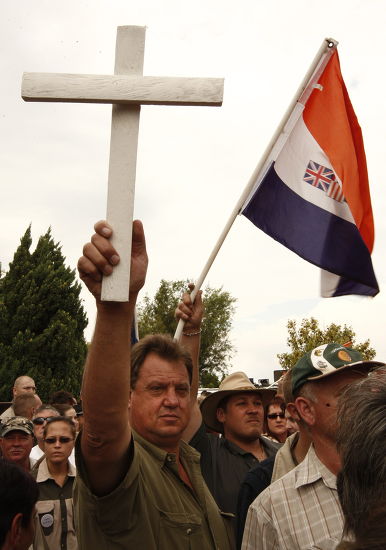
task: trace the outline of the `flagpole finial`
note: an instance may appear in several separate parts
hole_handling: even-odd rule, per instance
[[[332,38],[326,38],[325,40],[327,43],[327,47],[331,49],[336,48],[338,46],[339,42],[336,40]]]

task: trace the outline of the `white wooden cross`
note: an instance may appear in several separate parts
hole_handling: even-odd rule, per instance
[[[223,79],[206,78],[143,77],[143,69],[145,38],[145,27],[126,26],[117,28],[115,67],[114,75],[82,75],[51,73],[24,73],[22,84],[22,96],[25,101],[112,103],[112,117],[108,185],[107,220],[112,226],[114,230],[113,244],[120,256],[120,262],[111,276],[104,278],[102,286],[102,300],[121,301],[128,301],[128,292],[130,273],[131,243],[139,121],[141,104],[170,105],[195,105],[218,106],[222,105],[223,89]]]

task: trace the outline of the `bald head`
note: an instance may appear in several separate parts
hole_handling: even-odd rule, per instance
[[[19,395],[27,393],[35,393],[36,391],[35,383],[33,379],[28,376],[20,376],[15,380],[13,390],[13,396],[14,398]]]

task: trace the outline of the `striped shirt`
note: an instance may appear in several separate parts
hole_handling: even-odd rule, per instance
[[[283,477],[275,482],[259,495],[251,505],[249,509],[244,532],[242,550],[307,550],[314,549],[329,550],[334,549],[341,539],[343,530],[343,515],[339,501],[336,486],[336,477],[318,458],[312,445],[303,462]]]

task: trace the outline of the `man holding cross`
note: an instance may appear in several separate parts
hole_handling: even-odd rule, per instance
[[[111,227],[104,222],[97,223],[91,243],[86,244],[77,266],[81,277],[96,299],[97,313],[95,332],[86,363],[82,392],[84,429],[77,442],[77,456],[78,476],[74,496],[77,514],[78,535],[80,548],[130,548],[139,545],[147,550],[178,548],[206,550],[218,548],[226,550],[232,547],[223,519],[201,475],[198,453],[182,441],[184,432],[189,424],[191,404],[190,386],[193,364],[197,357],[192,357],[172,339],[158,335],[148,337],[136,344],[130,360],[130,332],[137,295],[144,283],[147,269],[147,257],[143,228],[138,220],[133,225],[129,302],[104,302],[100,300],[102,274],[109,275],[119,262],[119,256],[109,240],[112,235]],[[102,391],[108,398],[101,403],[99,397]]]

